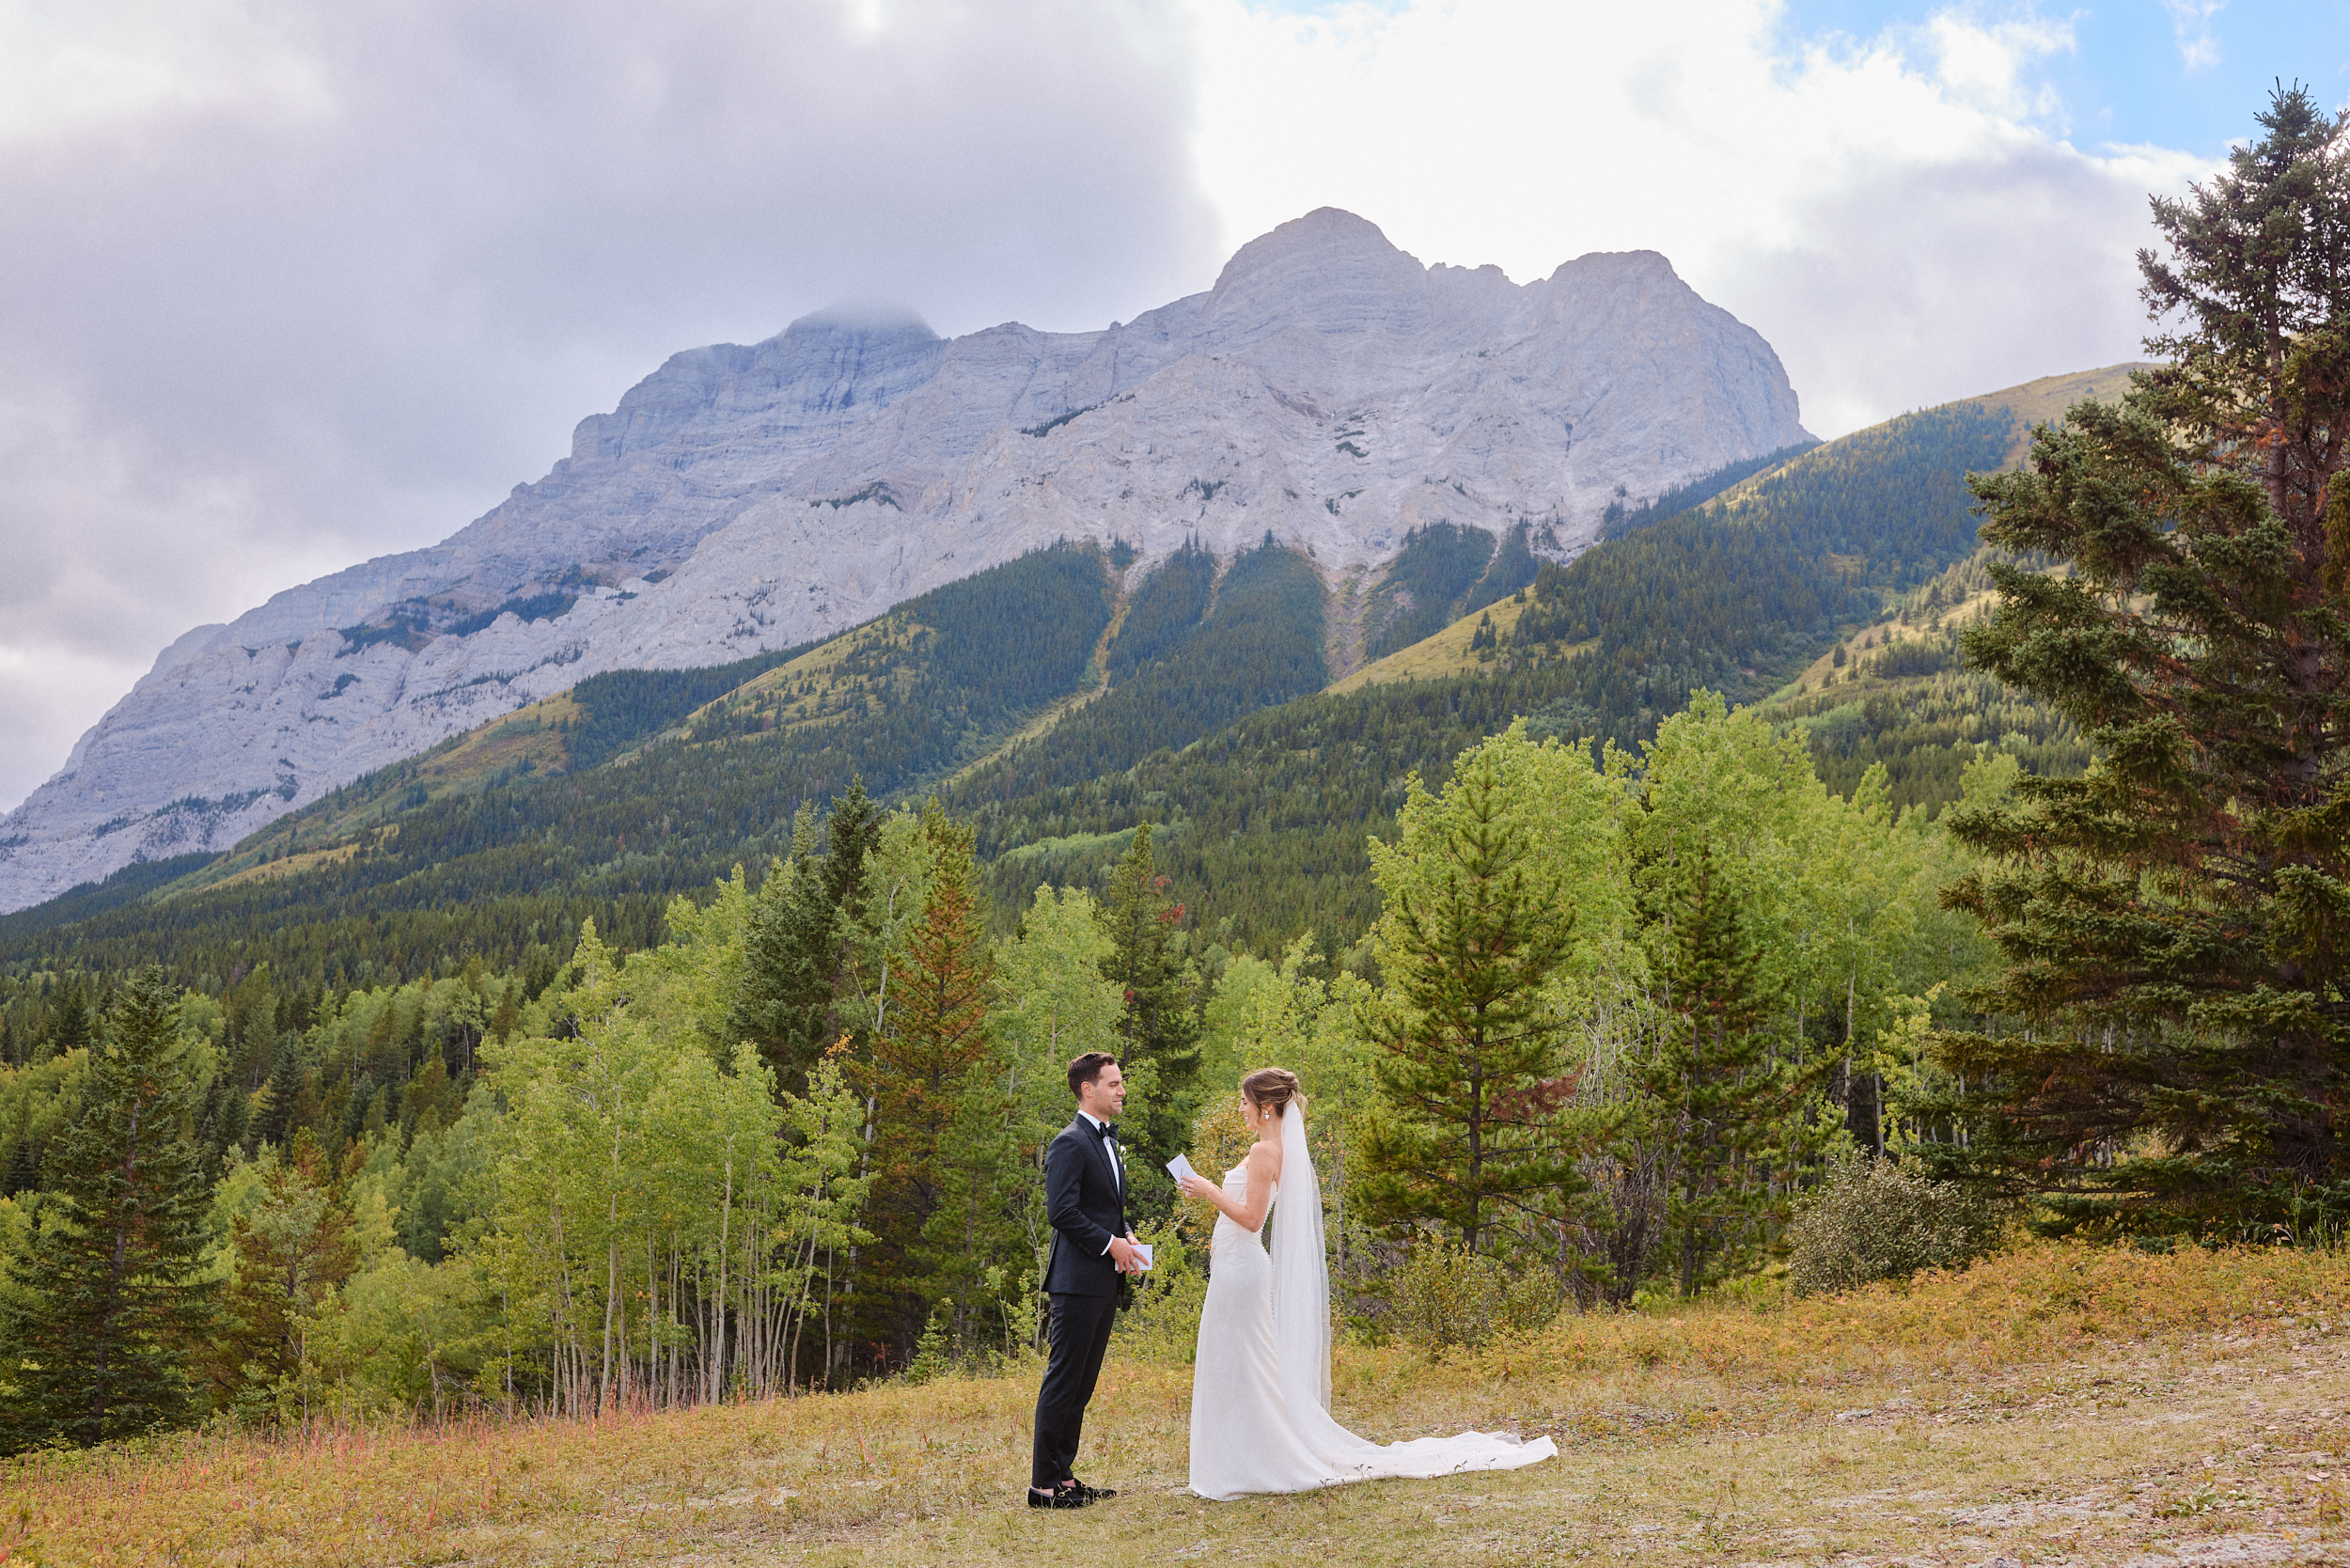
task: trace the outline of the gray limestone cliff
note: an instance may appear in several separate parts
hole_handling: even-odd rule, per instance
[[[1059,539],[1126,539],[1151,562],[1194,536],[1222,556],[1270,532],[1337,574],[1385,563],[1415,525],[1444,519],[1499,532],[1524,520],[1543,550],[1563,558],[1590,543],[1606,508],[1802,439],[1796,397],[1768,343],[1690,289],[1656,253],[1590,254],[1520,287],[1494,268],[1423,267],[1362,218],[1324,208],[1248,243],[1209,290],[1100,332],[1055,335],[1011,323],[945,340],[913,316],[829,312],[802,319],[767,342],[683,352],[575,431],[571,455],[438,546],[369,561],[282,593],[230,623],[187,633],[77,745],[60,771],[0,823],[0,910],[21,908],[138,860],[218,849],[346,781],[603,670],[716,664],[838,632],[912,595]]]

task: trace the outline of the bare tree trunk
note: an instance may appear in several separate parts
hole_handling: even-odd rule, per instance
[[[722,1387],[726,1358],[726,1310],[728,1291],[727,1269],[730,1260],[729,1249],[731,1211],[733,1193],[733,1138],[729,1137],[727,1147],[721,1232],[718,1245],[719,1275],[716,1292],[715,1344],[713,1358],[716,1387]],[[713,1387],[713,1400],[718,1397]]]
[[[828,1247],[825,1251],[825,1276],[823,1319],[823,1388],[831,1388],[835,1353],[833,1300],[837,1255],[834,1248]]]
[[[614,1232],[607,1239],[607,1287],[604,1303],[601,1364],[599,1375],[599,1411],[607,1406],[611,1396],[613,1317],[618,1296],[617,1243],[617,1191],[610,1200],[611,1222]]]

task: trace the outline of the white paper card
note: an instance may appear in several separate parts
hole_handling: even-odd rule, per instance
[[[1175,1157],[1167,1163],[1166,1168],[1179,1180],[1198,1174],[1183,1153],[1179,1152]]]
[[[1152,1246],[1149,1244],[1132,1243],[1133,1250],[1139,1256],[1139,1272],[1149,1272],[1153,1267],[1154,1250]]]

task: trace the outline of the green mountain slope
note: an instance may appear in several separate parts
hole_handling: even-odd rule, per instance
[[[1075,783],[995,795],[959,790],[946,799],[948,808],[974,820],[998,909],[1014,913],[1041,882],[1094,884],[1127,848],[1137,823],[1165,824],[1152,840],[1156,863],[1207,924],[1262,951],[1309,929],[1333,951],[1351,946],[1375,913],[1364,839],[1393,817],[1413,771],[1434,780],[1445,776],[1453,756],[1474,741],[1554,702],[1567,682],[1563,666],[1502,667],[1491,674],[1376,686],[1341,694],[1318,694],[1258,713],[1184,748],[1157,751],[1125,770]]]
[[[905,603],[877,620],[728,686],[716,699],[679,712],[721,675],[591,683],[358,781],[282,820],[196,873],[70,926],[26,930],[0,962],[117,968],[156,959],[214,975],[268,961],[290,984],[349,981],[366,975],[410,974],[469,952],[508,964],[551,962],[588,916],[626,945],[653,940],[667,899],[784,849],[795,811],[862,778],[878,793],[913,791],[995,749],[1010,732],[1084,683],[1116,604],[1106,563],[1089,549],[1043,550]],[[588,736],[609,760],[566,773],[569,734]]]
[[[1919,808],[1932,813],[1959,797],[1961,776],[1971,762],[1998,751],[2013,754],[2027,773],[2050,776],[2076,775],[2089,761],[2090,748],[2076,726],[2060,715],[1963,666],[1957,644],[1959,628],[1989,608],[1992,598],[1986,551],[1979,551],[1887,608],[1876,623],[1836,644],[1771,700],[1769,712],[1806,729],[1818,774],[1835,791],[1848,794],[1872,764],[1885,764],[1889,800],[1899,808]]]
[[[1327,590],[1309,561],[1270,541],[1226,563],[1182,551],[1117,604],[1113,563],[1089,548],[1056,547],[947,587],[828,642],[705,671],[610,673],[360,781],[160,887],[153,870],[0,920],[0,964],[117,968],[152,958],[212,978],[265,961],[295,985],[422,973],[475,954],[500,965],[551,966],[589,915],[623,946],[653,941],[667,900],[783,849],[795,813],[862,778],[875,794],[905,800],[933,791],[978,823],[993,886],[1007,918],[1039,880],[1091,880],[1147,820],[1185,900],[1236,939],[1265,947],[1309,928],[1343,948],[1368,921],[1365,837],[1388,822],[1414,770],[1435,779],[1462,746],[1524,714],[1544,732],[1637,743],[1701,684],[1748,702],[1773,697],[1839,784],[1885,760],[1904,800],[1946,800],[1965,761],[1995,744],[2046,770],[2078,766],[2079,741],[1952,668],[1943,645],[1963,581],[1936,575],[1974,551],[1963,474],[2006,461],[2020,423],[2005,405],[1982,400],[1911,416],[1798,455],[1681,514],[1646,521],[1526,586],[1528,540],[1425,528],[1383,584],[1382,639],[1424,612],[1495,609],[1492,630],[1416,641],[1434,659],[1392,658],[1372,683],[1324,693]]]
[[[1906,588],[1973,551],[1975,527],[1964,481],[1966,472],[1998,467],[2012,444],[2014,421],[2006,412],[1964,404],[1910,415],[1809,451],[1743,487],[1737,495],[1625,534],[1564,567],[1544,569],[1510,636],[1510,653],[1518,659],[1573,659],[1577,673],[1549,716],[1559,729],[1589,731],[1627,745],[1643,739],[1699,685],[1750,701],[1775,690],[1844,624],[1872,619],[1888,590]]]
[[[1458,619],[1512,593],[1534,580],[1539,564],[1529,549],[1529,526],[1522,522],[1499,540],[1485,530],[1441,522],[1407,531],[1404,546],[1370,594],[1365,612],[1366,655],[1373,661],[1417,643]]]
[[[1196,549],[1180,553],[1144,580],[1109,646],[1105,661],[1114,682],[1103,695],[1068,712],[1041,734],[1022,740],[959,779],[952,792],[955,799],[998,798],[1019,790],[1063,785],[1126,769],[1156,749],[1183,745],[1250,713],[1318,691],[1329,681],[1324,655],[1325,588],[1308,560],[1268,540],[1235,557],[1219,582],[1213,581],[1214,558]]]
[[[1873,760],[1887,761],[1903,805],[1955,799],[1959,773],[1989,745],[2013,750],[2031,771],[2075,771],[2086,749],[2056,716],[2012,700],[1991,682],[1952,669],[1873,654],[1863,684],[1802,687],[1801,675],[1843,637],[1868,635],[1880,622],[1944,636],[1943,606],[1964,593],[1962,575],[1939,575],[1976,551],[1966,474],[2009,461],[2022,419],[1989,399],[1909,416],[1795,455],[1712,504],[1631,527],[1564,567],[1544,565],[1533,588],[1484,610],[1467,594],[1462,619],[1312,698],[1253,715],[1189,747],[1147,757],[1121,775],[951,800],[976,817],[998,904],[1015,909],[1040,881],[1091,882],[1122,852],[1138,822],[1152,821],[1157,859],[1215,930],[1263,951],[1308,929],[1334,953],[1351,944],[1373,917],[1365,840],[1393,818],[1412,771],[1436,783],[1462,746],[1525,715],[1539,732],[1637,745],[1700,684],[1754,702],[1788,687],[1787,719],[1806,722],[1825,777],[1847,792]],[[1438,535],[1419,573],[1435,589],[1466,576],[1461,540]]]
[[[1608,506],[1603,520],[1601,540],[1612,539],[1698,508],[1755,475],[1764,473],[1820,445],[1816,440],[1782,447],[1762,456],[1735,463],[1683,485],[1669,489],[1638,507],[1627,510],[1622,498]]]

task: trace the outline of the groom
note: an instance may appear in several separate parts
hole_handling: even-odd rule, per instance
[[[1118,1060],[1105,1052],[1088,1052],[1070,1063],[1067,1078],[1078,1102],[1078,1116],[1052,1140],[1045,1156],[1046,1214],[1054,1231],[1045,1281],[1050,1300],[1050,1356],[1035,1412],[1030,1508],[1080,1508],[1115,1496],[1115,1491],[1086,1486],[1072,1474],[1086,1408],[1095,1387],[1120,1294],[1120,1275],[1138,1271],[1142,1261],[1124,1213],[1125,1173],[1116,1142],[1115,1118],[1122,1108],[1126,1092]]]

